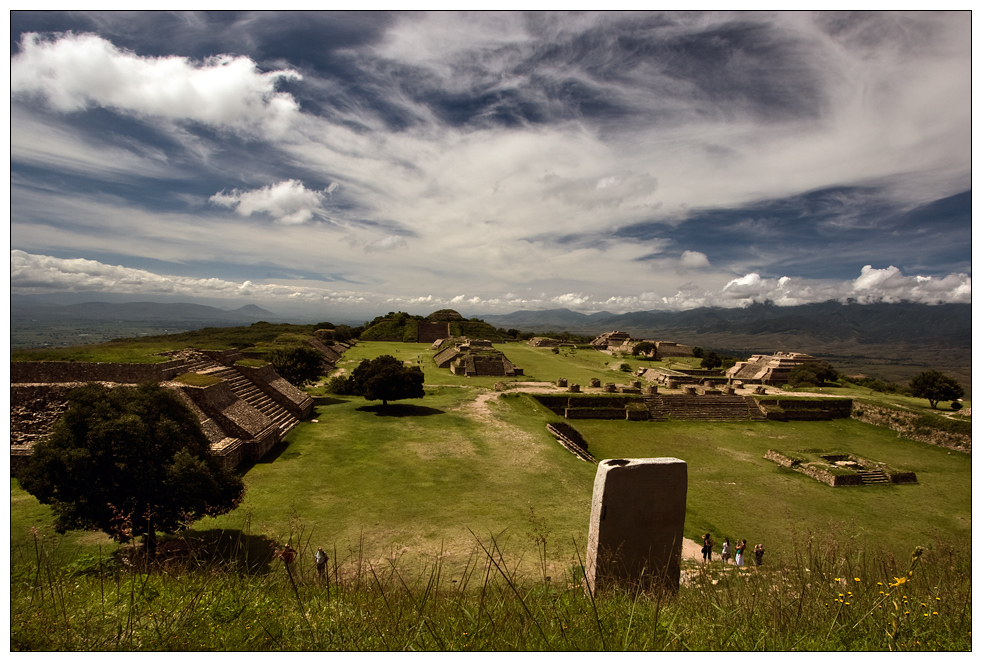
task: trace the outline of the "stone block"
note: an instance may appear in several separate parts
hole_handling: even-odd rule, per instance
[[[658,388],[656,384],[651,384],[646,387],[644,391],[646,395],[656,395],[658,392]]]
[[[559,378],[557,381],[557,386],[561,388],[566,388],[568,383],[566,378]]]
[[[599,463],[593,491],[586,564],[586,580],[590,589],[595,591],[618,585],[628,587],[640,585],[645,588],[661,587],[676,591],[679,584],[687,488],[687,464],[677,458],[639,458],[635,459],[609,459]]]
[[[591,378],[590,382],[590,386],[596,388],[597,388],[601,386],[601,380],[597,378]]]
[[[579,384],[573,384],[569,385],[568,390],[572,393],[577,393],[581,392],[581,388]]]

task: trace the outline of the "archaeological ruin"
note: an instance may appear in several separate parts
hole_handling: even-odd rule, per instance
[[[796,366],[811,363],[817,363],[818,359],[805,353],[789,352],[778,352],[772,355],[753,355],[749,360],[736,363],[733,367],[726,370],[725,374],[728,378],[748,383],[771,385],[781,385],[787,383],[790,371]]]
[[[212,351],[187,349],[168,353],[168,361],[152,364],[57,362],[11,362],[11,472],[15,473],[30,454],[33,444],[47,437],[53,424],[65,412],[69,390],[90,382],[97,382],[109,387],[155,382],[175,390],[196,414],[211,445],[211,450],[228,468],[259,460],[294,427],[313,413],[313,399],[278,375],[270,364],[255,367],[239,363],[245,356],[238,350]],[[331,367],[349,346],[340,342],[330,347],[318,341],[314,346],[323,353],[325,364]]]
[[[447,339],[439,345],[434,344],[434,349],[438,350],[434,357],[434,361],[439,368],[449,368],[454,375],[471,376],[517,376],[523,374],[523,369],[518,367],[506,358],[501,351],[494,349],[493,344],[487,340],[470,340],[465,338]]]

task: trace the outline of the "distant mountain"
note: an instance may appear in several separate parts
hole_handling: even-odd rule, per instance
[[[763,337],[794,337],[797,344],[823,345],[843,342],[871,345],[895,343],[971,349],[971,304],[932,305],[913,303],[845,304],[829,302],[783,307],[770,304],[755,304],[745,308],[700,308],[683,311],[642,311],[617,315],[605,312],[588,315],[563,309],[540,311],[520,311],[506,315],[484,315],[482,319],[499,328],[518,328],[524,331],[569,331],[574,333],[589,334],[613,330],[627,331],[634,337],[696,343],[700,337],[712,337],[716,344],[730,338],[733,346],[745,347],[774,342]]]
[[[199,323],[225,326],[246,324],[261,321],[276,321],[278,316],[269,311],[254,305],[247,305],[235,310],[224,310],[216,307],[187,303],[163,303],[145,302],[123,303],[94,302],[64,305],[40,304],[11,300],[11,320],[25,321],[29,320],[52,323],[101,322],[137,322],[144,323],[165,322],[170,324],[181,323]]]

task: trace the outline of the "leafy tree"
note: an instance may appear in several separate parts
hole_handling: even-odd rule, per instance
[[[657,345],[654,343],[646,341],[639,342],[632,349],[632,355],[636,357],[644,355],[644,358],[649,358],[647,355],[651,353],[650,359],[657,360]]]
[[[298,345],[287,348],[279,348],[269,354],[269,360],[278,374],[295,386],[302,387],[317,380],[322,373],[322,365],[324,358],[322,354],[313,348],[305,345]]]
[[[724,360],[714,351],[710,351],[704,355],[700,364],[702,368],[711,370],[722,366]]]
[[[704,356],[704,352],[703,348],[696,346],[694,346],[692,351],[693,353],[693,357],[698,358],[703,358]]]
[[[196,416],[175,391],[153,384],[108,389],[95,383],[72,390],[68,396],[69,405],[63,417],[53,426],[50,438],[35,445],[31,457],[19,477],[21,486],[42,503],[52,505],[58,532],[79,529],[100,529],[122,543],[137,535],[144,535],[148,553],[156,551],[156,533],[178,531],[205,516],[217,516],[231,511],[241,503],[245,488],[242,479],[209,453],[209,443]]]
[[[957,381],[936,370],[928,370],[913,377],[910,382],[910,387],[913,397],[927,399],[932,409],[936,408],[938,402],[956,400],[964,395],[963,389]]]
[[[388,400],[395,400],[424,397],[423,387],[424,375],[421,369],[417,366],[408,367],[391,355],[382,355],[371,360],[364,360],[353,370],[351,378],[353,392],[364,397],[368,400],[382,400],[383,406],[387,406]]]
[[[822,386],[830,382],[835,382],[838,378],[838,373],[834,367],[827,362],[821,362],[804,364],[798,365],[791,369],[788,376],[788,385],[794,387],[807,384],[815,386]]]

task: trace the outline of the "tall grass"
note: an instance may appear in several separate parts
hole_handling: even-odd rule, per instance
[[[331,562],[324,578],[314,570],[309,535],[295,525],[289,541],[301,553],[289,569],[267,549],[232,535],[220,542],[189,538],[187,553],[177,559],[144,567],[129,547],[112,557],[82,558],[58,567],[48,552],[53,541],[39,536],[14,559],[11,589],[11,649],[16,650],[160,651],[307,650],[382,651],[493,651],[696,650],[745,651],[772,650],[971,650],[970,552],[938,541],[917,552],[911,561],[839,547],[833,539],[813,543],[797,541],[798,557],[787,567],[738,568],[717,563],[684,566],[682,585],[677,594],[651,593],[626,587],[592,596],[582,587],[582,556],[572,556],[565,576],[538,576],[518,571],[524,559],[511,557],[494,539],[475,538],[474,552],[462,570],[448,572],[439,555],[424,563],[404,564],[395,555],[380,563],[362,547],[330,551]]]

